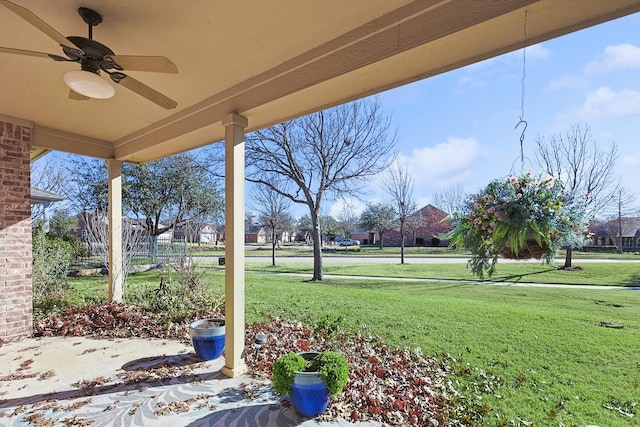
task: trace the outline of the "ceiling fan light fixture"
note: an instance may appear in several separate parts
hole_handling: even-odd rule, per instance
[[[74,70],[66,73],[63,78],[66,85],[72,90],[80,94],[90,98],[101,99],[107,99],[112,97],[115,93],[114,87],[106,80],[102,78],[97,74],[90,71],[80,70]]]

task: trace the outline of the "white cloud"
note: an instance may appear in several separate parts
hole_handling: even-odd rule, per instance
[[[476,76],[470,75],[459,77],[456,82],[457,88],[455,89],[475,88],[482,87],[486,85],[484,81]]]
[[[626,43],[612,46],[608,46],[604,49],[604,53],[596,57],[585,65],[582,76],[574,75],[567,75],[550,82],[547,86],[548,90],[579,89],[587,87],[590,83],[592,76],[607,74],[620,70],[626,70],[640,68],[640,48],[631,44]]]
[[[481,155],[481,149],[477,141],[473,138],[463,138],[451,137],[446,142],[440,143],[432,147],[413,149],[410,156],[400,156],[399,161],[405,162],[415,177],[416,193],[424,194],[424,190],[433,189],[463,180],[467,175],[471,166]]]
[[[475,138],[468,138],[450,137],[446,141],[433,146],[413,149],[409,155],[399,154],[395,162],[404,164],[413,176],[414,182],[414,198],[419,207],[432,203],[432,193],[454,184],[461,184],[465,186],[470,181],[474,181],[474,175],[479,172],[474,168],[478,160],[486,155],[486,150],[482,148]],[[371,180],[368,186],[370,194],[367,202],[389,201],[389,197],[381,188],[381,182],[383,178],[383,173]],[[329,214],[336,216],[341,212],[345,205],[342,201],[337,201],[330,208]],[[351,208],[359,213],[365,208],[366,202],[359,204],[354,202]]]
[[[616,45],[606,47],[603,54],[598,56],[587,64],[584,70],[585,74],[590,75],[607,74],[619,70],[640,69],[640,47],[627,43]]]
[[[624,155],[621,159],[621,164],[623,167],[627,167],[630,169],[637,170],[638,167],[640,167],[640,155],[633,155],[627,154],[629,155]]]
[[[366,203],[353,197],[348,197],[350,198],[345,198],[336,200],[329,208],[328,215],[333,217],[337,219],[343,216],[345,211],[351,212],[358,216],[363,212],[366,207]]]
[[[547,86],[547,89],[552,91],[559,90],[564,90],[566,89],[571,90],[584,88],[589,86],[589,81],[581,77],[573,75],[567,75],[560,78],[550,82]]]
[[[626,89],[617,92],[606,86],[597,89],[597,90],[588,94],[583,104],[574,114],[570,114],[581,120],[598,120],[609,117],[625,117],[640,114],[640,92]]]

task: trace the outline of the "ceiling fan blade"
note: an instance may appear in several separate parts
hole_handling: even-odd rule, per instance
[[[0,47],[0,52],[3,53],[16,54],[20,55],[37,57],[46,58],[50,59],[51,57],[46,53],[41,52],[10,48],[4,47]]]
[[[114,64],[114,68],[122,70],[123,69],[129,71],[142,71],[177,74],[178,70],[175,64],[171,62],[168,58],[160,56],[147,56],[125,55],[105,55],[104,58],[108,64]]]
[[[57,31],[36,15],[34,13],[23,7],[6,0],[0,0],[0,4],[4,6],[38,29],[61,45],[66,46],[75,46],[73,43]]]
[[[68,98],[72,100],[82,101],[91,99],[88,97],[78,93],[70,89],[69,92]]]
[[[123,77],[121,76],[115,81],[128,89],[166,109],[172,109],[177,106],[177,102],[133,78],[129,76],[123,75]]]
[[[59,62],[77,62],[68,58],[57,55],[34,51],[33,51],[3,47],[0,47],[0,53],[18,54],[19,55],[36,57],[52,59]]]

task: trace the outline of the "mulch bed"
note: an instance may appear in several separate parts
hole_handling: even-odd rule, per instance
[[[379,338],[359,332],[335,331],[330,332],[294,322],[273,319],[268,322],[246,326],[245,339],[246,345],[245,360],[251,374],[259,378],[270,378],[272,364],[280,356],[289,352],[335,350],[345,355],[349,361],[350,373],[348,384],[341,395],[333,399],[327,411],[318,420],[331,420],[339,417],[353,421],[372,420],[395,426],[417,425],[424,426],[448,426],[446,404],[447,398],[455,393],[447,377],[449,367],[435,358],[423,355],[420,351],[392,349],[383,344]],[[141,307],[114,303],[104,303],[69,309],[66,313],[54,315],[34,323],[34,336],[93,336],[97,338],[151,338],[172,339],[189,342],[188,325],[171,323],[164,316]],[[266,344],[259,347],[253,344],[256,333],[264,333],[267,338]],[[223,317],[221,313],[210,313],[210,317]]]

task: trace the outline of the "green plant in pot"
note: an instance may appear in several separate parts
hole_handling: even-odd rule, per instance
[[[585,204],[588,195],[583,197],[564,190],[560,182],[549,176],[527,173],[521,176],[511,176],[491,181],[482,191],[469,195],[463,209],[450,215],[446,219],[454,223],[455,227],[446,237],[451,239],[450,245],[468,249],[472,253],[471,272],[481,277],[486,273],[491,276],[494,271],[498,256],[513,259],[522,259],[535,258],[551,262],[556,249],[563,245],[577,247],[582,245],[586,237]]]
[[[303,417],[315,417],[326,410],[331,396],[337,396],[346,385],[349,375],[349,371],[347,359],[339,353],[332,351],[324,351],[319,353],[315,352],[289,353],[278,358],[273,365],[272,381],[274,390],[278,393],[284,395],[289,395],[294,410]]]

